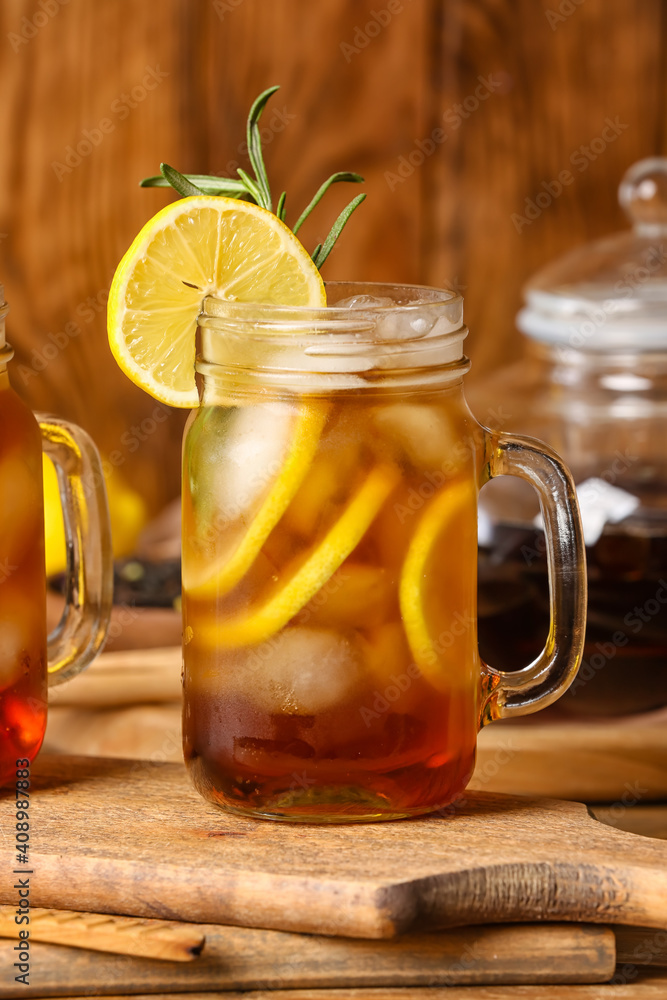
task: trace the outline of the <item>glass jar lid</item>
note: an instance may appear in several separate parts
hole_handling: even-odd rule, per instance
[[[653,157],[638,162],[627,171],[619,187],[619,201],[634,228],[579,247],[553,262],[537,274],[524,288],[526,304],[516,317],[519,329],[533,339],[579,350],[644,352],[667,350],[667,158]]]

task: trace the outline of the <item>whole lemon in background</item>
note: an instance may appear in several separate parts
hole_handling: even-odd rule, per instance
[[[141,495],[127,484],[118,469],[112,468],[111,472],[104,477],[108,496],[114,558],[121,558],[133,554],[138,537],[148,520],[146,504]],[[43,455],[44,502],[45,522],[46,564],[47,576],[63,572],[66,568],[66,545],[62,510],[55,467],[47,456]]]

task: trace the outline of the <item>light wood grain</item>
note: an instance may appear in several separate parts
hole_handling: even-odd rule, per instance
[[[29,927],[30,941],[66,946],[73,948],[175,962],[190,962],[200,953],[204,944],[204,933],[201,927],[170,921],[128,918],[120,916],[31,907]],[[0,938],[11,938],[14,945],[17,941],[16,906],[0,905]],[[59,949],[58,954],[62,955],[65,963],[77,960],[70,952],[63,952]],[[9,953],[10,949],[5,946],[4,950]]]
[[[157,762],[179,762],[183,760],[181,730],[181,703],[131,706],[118,709],[91,709],[56,706],[49,710],[44,747],[45,752],[136,759]]]
[[[181,680],[182,656],[180,645],[171,647],[102,653],[87,670],[72,680],[52,690],[50,702],[58,706],[102,708],[141,704],[180,703],[182,692]]]
[[[416,929],[494,922],[571,921],[662,927],[667,925],[667,844],[617,831],[594,821],[581,804],[470,793],[446,814],[405,822],[322,828],[247,820],[219,811],[196,796],[182,765],[41,756],[34,767],[31,790],[31,818],[40,835],[30,856],[38,875],[30,898],[33,905],[358,937],[391,937]],[[0,856],[0,902],[12,903],[11,854]],[[5,793],[0,802],[0,824],[10,824],[14,798]]]
[[[101,996],[115,991],[140,992],[247,989],[290,988],[308,989],[341,986],[427,986],[486,983],[601,983],[613,974],[615,963],[615,939],[609,928],[570,925],[467,928],[440,934],[408,936],[397,942],[369,942],[230,927],[201,926],[206,936],[206,948],[200,957],[186,966],[133,958],[104,956],[87,951],[36,945],[32,958],[31,985],[0,994],[4,996],[70,996],[93,990]],[[0,958],[10,956],[9,945],[0,941]]]
[[[314,989],[308,990],[308,1000],[514,1000],[571,1000],[616,1000],[663,1000],[667,990],[667,977],[657,972],[645,970],[634,970],[636,974],[629,980],[623,976],[623,972],[616,973],[613,985],[546,985],[514,986],[509,989],[505,986],[461,986],[425,988],[421,987],[373,988],[334,988]],[[288,989],[272,991],[224,992],[225,1000],[305,1000],[303,991]],[[135,1000],[173,1000],[174,993],[132,995]],[[221,994],[208,992],[188,993],[188,1000],[209,1000]],[[109,1000],[125,1000],[116,994]]]
[[[521,346],[514,322],[522,283],[541,265],[572,246],[625,225],[616,202],[616,187],[625,168],[639,157],[664,152],[665,40],[661,0],[587,0],[553,29],[545,14],[559,5],[523,0],[406,3],[383,29],[375,31],[372,0],[343,5],[333,0],[223,3],[162,0],[158,20],[151,5],[124,0],[71,0],[28,40],[13,46],[8,39],[37,13],[32,0],[7,0],[0,10],[3,157],[0,174],[0,270],[11,306],[9,337],[16,347],[15,383],[31,403],[84,423],[107,455],[119,451],[122,471],[145,495],[155,511],[178,491],[181,414],[172,411],[149,438],[130,451],[122,435],[152,414],[155,404],[119,373],[106,348],[104,299],[115,266],[146,219],[170,199],[164,192],[138,190],[137,181],[165,159],[188,171],[234,172],[249,102],[262,88],[277,81],[284,87],[273,105],[293,116],[265,148],[275,191],[288,188],[288,220],[292,220],[323,178],[336,169],[356,169],[366,176],[369,197],[326,266],[329,277],[417,281],[463,286],[475,377],[517,355]],[[629,126],[532,224],[518,234],[510,217],[570,163],[574,150],[598,136],[608,115]],[[52,165],[106,116],[115,128],[60,181]],[[27,383],[18,372],[68,322],[77,322],[81,332]],[[323,235],[350,193],[340,187],[301,232],[309,248]],[[393,189],[386,177],[431,137],[437,127],[447,138]],[[124,117],[111,107],[143,80],[148,65],[168,74]],[[444,119],[491,74],[499,88],[466,117]]]
[[[477,766],[470,787],[501,792],[554,796],[593,802],[603,802],[634,805],[667,798],[667,721],[663,713],[606,723],[587,720],[563,723],[541,721],[537,716],[527,723],[492,724],[479,733]]]

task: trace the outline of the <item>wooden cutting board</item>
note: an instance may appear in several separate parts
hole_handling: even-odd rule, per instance
[[[82,758],[41,756],[34,767],[31,792],[31,901],[33,905],[357,937],[388,938],[410,930],[496,922],[568,921],[667,927],[667,844],[609,828],[592,819],[583,805],[553,800],[534,800],[472,792],[445,815],[401,822],[329,827],[282,824],[231,816],[204,802],[190,785],[183,765]],[[14,794],[5,792],[0,799],[0,828],[5,834],[0,859],[0,903],[15,903],[14,859],[6,833],[14,826]]]
[[[612,977],[615,967],[615,939],[611,929],[587,925],[514,925],[460,929],[434,934],[408,935],[397,941],[365,941],[244,928],[196,925],[207,935],[203,952],[190,963],[167,962],[43,944],[31,945],[30,986],[15,983],[0,972],[0,997],[39,997],[128,994],[175,993],[209,990],[392,986],[450,986],[455,984],[600,983]],[[0,970],[12,969],[15,941],[0,940]]]

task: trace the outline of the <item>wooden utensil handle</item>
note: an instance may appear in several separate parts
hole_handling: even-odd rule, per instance
[[[190,962],[201,953],[206,938],[200,929],[184,923],[55,909],[30,908],[30,940],[112,953],[181,962]],[[16,907],[11,905],[0,905],[0,937],[16,938],[18,929],[14,921]]]

